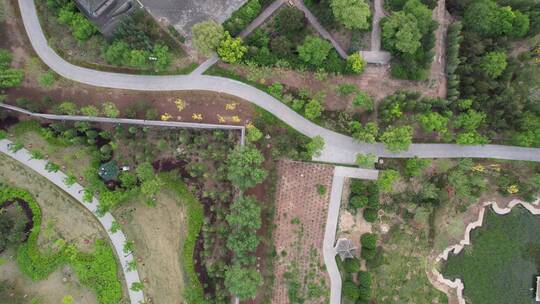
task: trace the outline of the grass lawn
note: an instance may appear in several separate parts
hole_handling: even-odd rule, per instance
[[[465,287],[464,294],[468,303],[476,304],[489,303],[512,303],[516,304],[535,303],[531,289],[534,287],[535,276],[539,274],[540,262],[540,240],[538,236],[540,232],[540,218],[533,215],[522,207],[515,207],[510,214],[502,216],[495,213],[490,209],[486,212],[484,226],[473,231],[471,237],[473,246],[467,246],[462,253],[456,256],[450,256],[442,272],[446,278],[452,279],[459,278],[463,281]]]
[[[427,216],[415,216],[414,220],[415,225],[406,224],[394,225],[386,235],[382,239],[384,251],[382,264],[378,267],[372,267],[368,262],[368,266],[373,278],[372,288],[373,292],[372,298],[378,303],[411,303],[420,304],[447,303],[446,295],[434,288],[430,283],[426,275],[427,266],[427,258],[429,254],[430,248],[428,241],[428,230],[429,228]],[[416,210],[416,214],[427,214],[420,210]]]

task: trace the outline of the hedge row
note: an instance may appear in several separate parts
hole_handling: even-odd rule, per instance
[[[188,281],[185,287],[184,295],[188,303],[199,304],[207,303],[201,283],[196,272],[194,262],[195,258],[194,256],[195,246],[203,224],[204,214],[203,206],[193,195],[182,181],[173,177],[173,175],[166,173],[159,174],[166,187],[174,191],[187,206],[187,222],[188,232],[184,244],[182,254],[182,260]]]
[[[119,303],[122,297],[122,288],[117,275],[117,263],[113,252],[107,243],[101,240],[96,241],[93,253],[82,253],[73,245],[62,244],[57,252],[49,254],[45,254],[40,251],[37,241],[40,232],[41,222],[41,211],[33,196],[28,191],[19,188],[3,187],[0,190],[0,201],[19,199],[26,201],[33,213],[33,227],[26,243],[20,245],[17,251],[17,262],[22,272],[33,280],[36,281],[45,279],[53,272],[64,264],[70,264],[73,268],[81,283],[95,292],[99,303],[104,304],[114,304]]]
[[[231,17],[224,22],[224,29],[229,32],[232,36],[236,36],[260,14],[262,7],[258,0],[249,0],[240,8],[231,15]]]
[[[447,53],[446,74],[448,79],[447,90],[447,99],[450,101],[455,101],[459,98],[460,94],[459,88],[460,82],[459,75],[455,72],[460,63],[459,54],[460,43],[463,39],[461,34],[462,26],[461,22],[457,21],[450,25],[448,29],[447,42]]]

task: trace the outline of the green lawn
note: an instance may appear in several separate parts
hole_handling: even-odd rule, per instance
[[[531,289],[534,287],[535,277],[539,274],[540,262],[540,217],[535,216],[522,207],[515,207],[510,214],[502,216],[495,213],[490,209],[486,212],[484,226],[473,231],[471,236],[472,240],[472,246],[467,246],[462,253],[456,256],[450,256],[442,272],[447,279],[461,278],[465,285],[464,294],[468,303],[477,304],[489,303],[494,304],[499,303],[503,304],[509,303],[516,304],[535,303]]]

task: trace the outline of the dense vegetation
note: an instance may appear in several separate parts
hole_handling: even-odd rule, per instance
[[[94,245],[94,251],[91,253],[84,253],[79,251],[74,245],[59,241],[57,250],[42,252],[38,245],[38,236],[40,232],[41,222],[41,210],[32,195],[28,192],[22,189],[1,185],[0,190],[0,201],[3,202],[15,199],[20,199],[27,202],[33,214],[33,226],[27,241],[19,246],[17,252],[17,262],[22,272],[33,280],[41,280],[45,278],[64,264],[70,264],[73,268],[81,283],[91,289],[96,293],[99,303],[104,304],[111,304],[118,303],[122,297],[122,288],[119,280],[117,276],[117,263],[113,252],[107,243],[101,240],[97,240]]]
[[[24,78],[24,71],[21,69],[16,69],[11,67],[12,61],[12,55],[9,51],[4,49],[0,49],[0,89],[3,89],[13,87],[18,87],[22,82]]]
[[[515,41],[525,41],[540,32],[539,16],[540,12],[540,4],[526,1],[485,0],[475,1],[452,0],[447,3],[448,7],[453,15],[462,17],[461,35],[458,28],[452,29],[452,37],[460,35],[461,44],[452,43],[451,48],[459,47],[459,60],[455,75],[451,79],[451,97],[458,96],[455,90],[459,88],[459,97],[474,100],[471,108],[486,115],[485,124],[489,131],[488,137],[510,139],[510,143],[526,146],[540,146],[540,134],[537,130],[540,123],[540,112],[537,92],[539,88],[540,76],[538,61],[539,52],[532,46],[520,54],[514,54]],[[450,72],[455,69],[456,59],[450,58],[452,62]]]

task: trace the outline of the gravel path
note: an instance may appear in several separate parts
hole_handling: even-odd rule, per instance
[[[128,270],[128,264],[134,260],[132,253],[127,255],[123,251],[124,244],[126,243],[126,238],[122,231],[119,230],[114,233],[109,232],[115,219],[110,213],[106,213],[101,217],[97,217],[96,212],[98,205],[98,200],[94,197],[92,202],[88,203],[83,200],[83,187],[77,183],[71,186],[66,185],[64,181],[67,177],[63,172],[48,172],[45,167],[48,161],[33,159],[29,151],[24,148],[14,153],[8,149],[12,142],[6,139],[0,140],[0,151],[25,165],[50,181],[79,202],[84,207],[94,215],[106,232],[112,244],[117,257],[120,262],[128,291],[131,304],[138,304],[144,302],[144,296],[142,291],[134,291],[130,288],[134,282],[140,282],[139,276],[136,269],[131,271]]]
[[[317,160],[330,163],[353,164],[357,153],[371,153],[380,157],[389,157],[406,158],[416,156],[423,158],[460,158],[464,157],[540,161],[540,149],[497,145],[481,145],[466,146],[454,144],[412,144],[407,152],[397,153],[392,153],[386,150],[382,144],[368,144],[358,142],[352,138],[324,128],[304,118],[270,95],[254,87],[238,81],[222,77],[193,75],[155,76],[133,75],[98,71],[73,65],[63,59],[49,46],[40,26],[35,6],[33,0],[18,0],[24,25],[32,45],[38,55],[46,65],[63,77],[78,82],[100,87],[147,91],[195,90],[219,92],[235,96],[258,105],[277,117],[301,133],[309,137],[320,136],[325,140],[326,145],[321,155]]]

